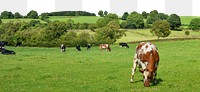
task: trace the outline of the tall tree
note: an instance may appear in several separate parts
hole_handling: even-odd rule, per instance
[[[159,13],[158,15],[159,19],[164,20],[166,20],[169,16],[168,15],[163,13]]]
[[[14,15],[14,18],[18,19],[16,18],[22,18],[22,15],[18,12],[17,11]]]
[[[170,29],[173,30],[181,26],[181,21],[180,17],[176,14],[171,14],[167,19],[167,20],[170,24]]]
[[[142,13],[143,18],[146,19],[149,13],[148,13],[144,11]]]
[[[10,19],[14,18],[14,14],[13,16],[12,12],[4,11],[1,13],[1,18],[4,19]]]
[[[122,17],[121,19],[124,20],[126,20],[129,15],[128,12],[125,12]]]
[[[127,18],[126,23],[127,21],[127,25],[128,27],[126,28],[137,28],[135,29],[141,28],[139,29],[144,28],[144,23],[143,16],[140,14],[136,12],[132,12]]]
[[[36,11],[32,10],[27,14],[28,19],[29,18],[37,19],[38,17],[38,13]]]
[[[99,16],[102,17],[103,17],[103,11],[101,9],[98,13]]]
[[[108,12],[106,11],[104,11],[104,16],[107,16],[108,14]]]
[[[114,20],[112,21],[111,21],[104,27],[97,29],[96,33],[95,34],[97,40],[101,43],[110,43],[110,44],[115,42],[116,40],[117,39],[118,39],[123,36],[125,32],[123,30],[119,30],[120,26],[119,22]]]
[[[40,19],[43,20],[47,20],[47,18],[49,18],[48,14],[47,13],[43,13],[40,15]]]
[[[152,24],[156,21],[159,20],[158,13],[158,11],[156,10],[152,10],[154,11],[151,11],[149,15],[147,17],[147,22],[146,20],[147,24]]]
[[[170,29],[169,31],[170,27],[169,23],[165,20],[158,20],[154,22],[152,27],[150,31],[152,34],[157,36],[159,40],[160,37],[165,37],[169,36],[171,32],[170,33]]]

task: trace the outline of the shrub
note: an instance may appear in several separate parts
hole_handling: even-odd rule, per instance
[[[186,37],[187,35],[188,37],[190,33],[187,29],[185,32]]]
[[[189,25],[189,28],[193,30],[199,30],[200,28],[200,18],[196,18],[192,19]]]
[[[89,24],[88,28],[92,31],[94,32],[97,27],[97,25],[95,24]]]

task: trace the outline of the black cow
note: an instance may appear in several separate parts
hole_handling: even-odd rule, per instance
[[[76,45],[76,49],[79,51],[81,51],[80,45]]]
[[[129,48],[128,44],[123,42],[118,44],[122,47],[126,47]]]
[[[89,50],[90,49],[92,45],[91,44],[87,44],[87,50]]]
[[[65,52],[66,50],[66,46],[63,44],[62,43],[60,47],[61,51],[61,52]]]
[[[16,54],[14,51],[5,49],[6,48],[2,48],[1,51],[2,54],[8,55],[12,55]]]
[[[0,49],[4,48],[5,46],[5,44],[6,46],[8,42],[4,41],[0,41]]]
[[[15,46],[16,47],[23,45],[21,44],[23,43],[18,41]]]

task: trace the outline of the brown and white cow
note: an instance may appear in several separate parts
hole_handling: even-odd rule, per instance
[[[156,84],[157,82],[156,77],[157,73],[157,69],[159,62],[159,56],[158,51],[155,45],[149,42],[141,42],[136,48],[135,57],[134,55],[133,63],[132,74],[130,82],[133,82],[134,74],[136,70],[137,64],[139,68],[139,70],[142,74],[143,73],[144,82],[144,86],[148,87],[150,86],[150,82],[152,82],[152,81]]]
[[[111,51],[110,45],[108,44],[100,44],[100,50],[106,49],[107,51]]]

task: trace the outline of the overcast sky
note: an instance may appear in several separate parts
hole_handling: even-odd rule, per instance
[[[35,10],[40,14],[44,12],[64,11],[70,11],[75,10],[86,11],[97,14],[99,10],[107,11],[109,12],[116,13],[120,16],[125,12],[129,12],[136,11],[140,13],[143,11],[149,12],[153,10],[157,10],[160,12],[170,14],[175,13],[181,16],[200,16],[200,10],[199,12],[200,4],[200,0],[0,0],[0,12],[5,11],[9,11],[14,12],[12,13],[18,12],[23,15],[25,15],[31,10]]]

